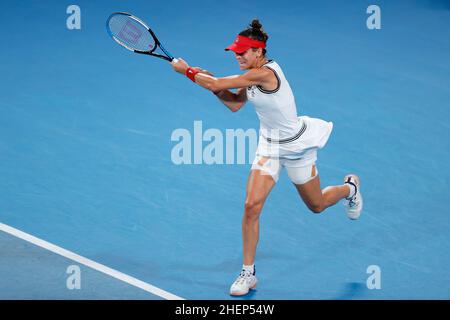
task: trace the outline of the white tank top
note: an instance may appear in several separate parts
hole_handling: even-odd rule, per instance
[[[280,67],[275,61],[270,60],[262,67],[267,67],[273,71],[278,80],[278,85],[276,89],[271,91],[266,90],[261,87],[255,85],[247,88],[247,97],[248,101],[252,102],[254,106],[260,122],[260,132],[264,137],[279,140],[293,137],[297,135],[301,129],[301,123],[298,118],[295,101],[291,88]]]

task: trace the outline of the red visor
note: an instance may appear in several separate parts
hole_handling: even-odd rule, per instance
[[[263,50],[266,46],[266,44],[262,41],[251,39],[247,37],[243,36],[237,36],[235,42],[226,48],[225,49],[226,51],[231,50],[234,52],[239,54],[244,52],[251,48],[263,48]]]

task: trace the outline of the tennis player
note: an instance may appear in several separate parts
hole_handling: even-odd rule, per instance
[[[358,219],[361,213],[363,202],[360,189],[360,179],[354,174],[345,175],[343,185],[329,186],[321,190],[319,175],[316,163],[318,149],[323,148],[332,132],[333,124],[320,119],[303,116],[298,117],[294,97],[290,86],[277,62],[266,57],[266,43],[268,39],[267,33],[263,31],[261,23],[257,20],[253,20],[248,28],[239,33],[233,44],[224,49],[233,52],[241,70],[247,70],[243,74],[219,78],[215,77],[209,72],[197,67],[191,67],[182,59],[172,62],[174,70],[186,76],[199,85],[213,92],[221,102],[233,112],[239,111],[247,101],[252,102],[260,121],[260,134],[256,155],[249,174],[242,226],[243,246],[243,269],[230,288],[230,294],[238,296],[246,294],[257,285],[255,266],[255,257],[259,234],[259,218],[264,204],[270,192],[278,180],[282,168],[286,168],[287,173],[307,207],[314,213],[319,213],[342,200],[349,219]]]

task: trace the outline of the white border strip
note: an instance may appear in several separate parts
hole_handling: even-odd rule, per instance
[[[136,287],[168,300],[184,300],[184,299],[145,282],[116,270],[79,255],[41,239],[38,238],[0,222],[0,230],[38,246],[72,260],[96,270],[122,281]]]

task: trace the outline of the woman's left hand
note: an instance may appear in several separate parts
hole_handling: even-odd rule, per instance
[[[189,68],[189,66],[183,59],[179,58],[178,59],[174,59],[171,63],[173,68],[176,72],[178,72],[182,74],[185,74],[187,69]]]

